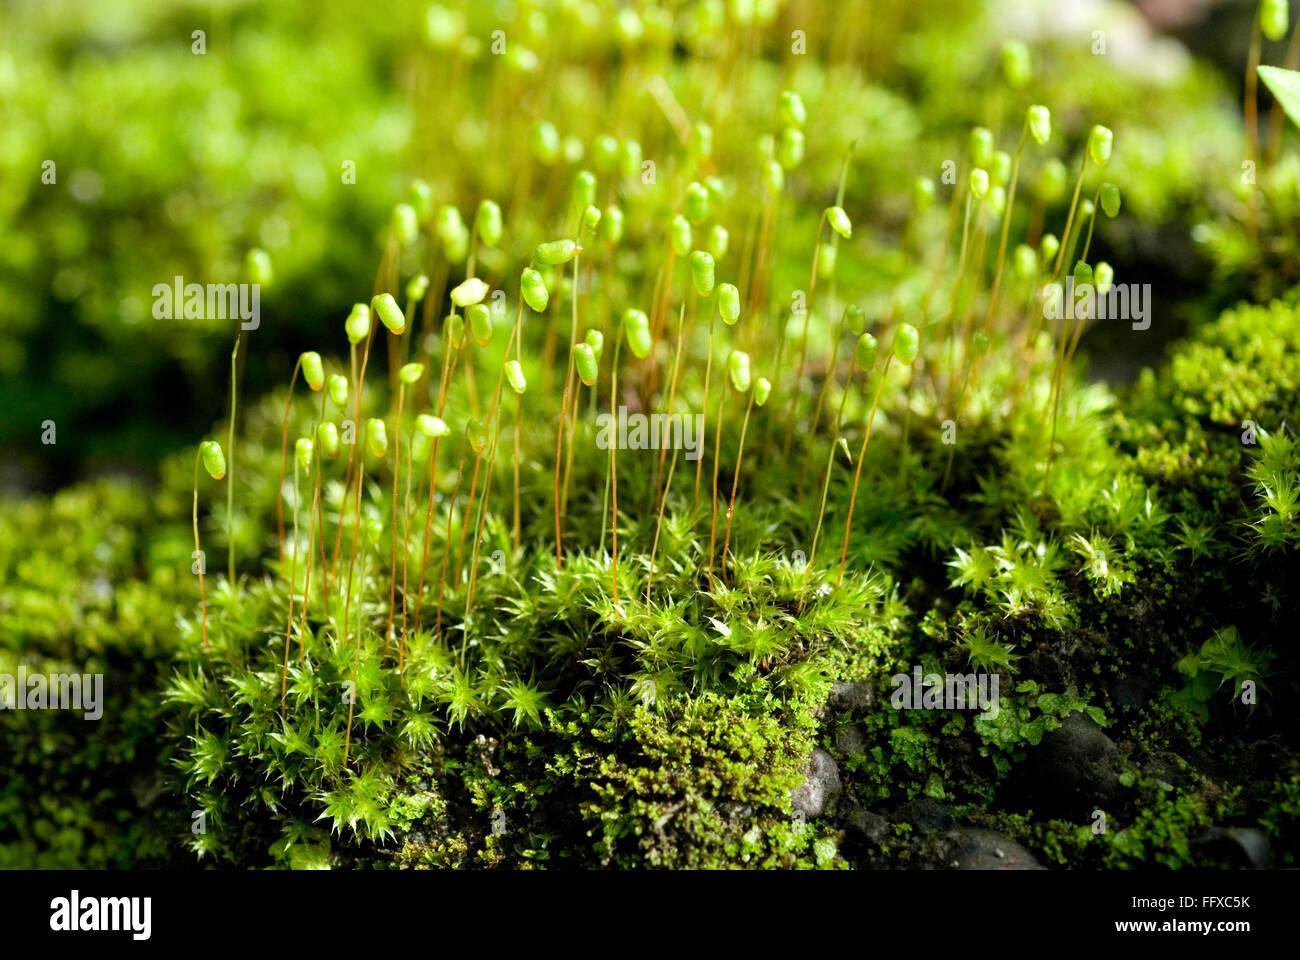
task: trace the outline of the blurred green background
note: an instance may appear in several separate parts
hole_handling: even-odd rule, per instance
[[[568,140],[561,171],[531,189],[551,191],[581,164],[582,145],[607,128],[634,128],[650,157],[669,127],[647,87],[660,74],[693,114],[709,96],[699,79],[719,56],[739,4],[719,0],[617,4],[581,0],[358,4],[337,0],[310,3],[24,0],[0,8],[0,183],[0,487],[18,491],[50,489],[102,472],[152,473],[159,458],[205,432],[222,415],[232,323],[152,319],[152,287],[180,275],[188,282],[243,282],[248,249],[268,250],[276,271],[241,372],[250,401],[286,379],[297,352],[335,334],[351,302],[369,298],[389,212],[416,174],[431,181],[436,199],[469,210],[483,194],[516,201],[518,160],[537,121],[550,118]],[[1158,321],[1142,355],[1118,354],[1101,328],[1087,342],[1099,376],[1127,380],[1187,326],[1262,281],[1279,288],[1295,279],[1289,243],[1248,246],[1238,229],[1233,185],[1241,151],[1239,88],[1252,5],[1241,3],[876,2],[793,2],[756,4],[768,23],[753,38],[762,59],[727,108],[743,124],[770,116],[775,93],[787,83],[803,91],[811,110],[808,183],[825,189],[850,139],[861,138],[848,196],[863,235],[848,269],[869,302],[882,302],[900,279],[891,256],[907,209],[909,182],[956,154],[971,122],[992,122],[987,80],[1004,39],[1024,39],[1035,52],[1035,98],[1052,105],[1064,157],[1089,122],[1106,121],[1117,131],[1113,176],[1125,191],[1125,217],[1103,224],[1098,247],[1127,279],[1156,285]],[[611,90],[612,63],[640,57],[643,88]],[[617,15],[622,6],[638,10],[646,36],[628,36]],[[805,31],[811,56],[791,57],[784,41],[794,29]],[[749,156],[749,143],[720,143],[721,162]],[[487,52],[496,28],[512,39],[506,58]],[[787,242],[803,250],[813,227],[794,224]],[[1282,197],[1294,204],[1300,178],[1292,169]],[[56,422],[58,444],[39,443],[46,420]],[[545,225],[525,224],[521,237],[535,240]],[[1093,53],[1098,30],[1107,38],[1105,55]],[[355,164],[355,183],[343,182],[347,162]],[[1270,271],[1251,271],[1268,254]],[[55,183],[41,182],[53,161]]]

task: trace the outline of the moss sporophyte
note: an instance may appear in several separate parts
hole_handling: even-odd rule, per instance
[[[183,427],[204,442],[160,463],[157,498],[94,482],[0,512],[0,582],[23,656],[67,657],[48,624],[85,632],[87,654],[132,665],[133,729],[163,717],[136,757],[167,760],[168,810],[202,809],[209,829],[185,839],[207,863],[300,866],[739,866],[948,865],[938,846],[987,827],[1053,866],[1186,865],[1239,841],[1215,831],[1251,824],[1278,855],[1293,848],[1296,758],[1284,733],[1295,665],[1283,640],[1297,530],[1297,301],[1286,293],[1288,129],[1259,184],[1236,183],[1248,133],[1196,70],[1156,85],[1113,73],[1113,61],[976,35],[965,14],[945,8],[943,24],[970,54],[937,63],[888,60],[888,50],[936,17],[923,6],[865,33],[807,4],[809,56],[788,55],[778,4],[594,4],[530,6],[498,56],[472,5],[427,6],[401,56],[401,98],[369,97],[362,112],[376,145],[345,190],[314,190],[307,158],[340,154],[326,124],[293,149],[294,190],[275,163],[208,169],[204,197],[257,183],[258,211],[231,198],[228,242],[182,231],[176,249],[264,285],[269,322],[256,332],[195,325],[178,359],[211,377],[211,405]],[[1192,210],[1213,281],[1166,365],[1120,389],[1083,379],[1084,361],[1109,349],[1137,357],[1142,326],[1100,324],[1121,301],[1144,324],[1149,251],[1179,249]],[[33,837],[63,857],[120,843],[101,810],[70,797],[56,832],[20,791],[86,779],[78,767],[30,776],[61,727],[22,729],[0,811],[0,865]],[[918,663],[924,677],[997,676],[998,711],[895,710],[882,691]],[[1044,769],[1079,741],[1103,754],[1109,834],[1094,834]],[[61,260],[47,302],[75,304],[89,322],[132,309],[98,293],[128,287],[68,261],[66,228],[44,225]],[[1256,9],[1258,60],[1281,59],[1289,25],[1276,3]],[[1260,742],[1277,751],[1286,776],[1258,773]],[[199,585],[176,575],[176,503],[183,549]],[[111,781],[93,734],[79,762]],[[345,56],[337,66],[359,90],[376,84]],[[1222,148],[1188,159],[1193,126]],[[166,206],[177,229],[194,219],[183,195]],[[837,782],[842,796],[816,810],[815,785]],[[1265,300],[1214,317],[1213,298]],[[77,176],[78,217],[100,216]],[[227,553],[224,576],[205,567],[213,542]],[[928,810],[947,824],[940,832],[915,829]],[[267,105],[236,77],[238,103]],[[103,323],[106,352],[126,334]],[[424,176],[401,187],[402,163]]]

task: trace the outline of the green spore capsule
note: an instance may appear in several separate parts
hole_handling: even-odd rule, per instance
[[[475,221],[477,232],[480,240],[490,247],[498,247],[503,235],[503,216],[499,205],[491,199],[482,199],[476,212]]]
[[[987,195],[989,190],[990,184],[988,172],[981,168],[977,168],[971,171],[969,178],[969,190],[973,197],[978,200],[983,200]]]
[[[684,203],[686,216],[692,223],[700,223],[708,219],[710,211],[710,193],[704,185],[697,182],[692,182],[686,186]]]
[[[350,344],[358,344],[368,336],[371,325],[371,315],[369,306],[362,303],[355,303],[345,323],[345,331]]]
[[[1038,256],[1036,251],[1031,247],[1023,243],[1018,245],[1013,254],[1014,271],[1018,278],[1025,281],[1029,280],[1036,276],[1038,271]]]
[[[407,385],[412,385],[418,382],[422,376],[424,371],[424,364],[416,362],[412,362],[404,365],[399,369],[398,376],[400,383]]]
[[[406,326],[406,320],[404,314],[391,294],[384,293],[372,298],[371,309],[390,332],[396,335],[402,334]]]
[[[200,458],[205,470],[213,479],[220,480],[225,476],[227,468],[223,450],[218,442],[214,440],[209,440],[201,443],[200,448]]]
[[[754,392],[753,397],[755,405],[759,407],[764,406],[770,395],[771,389],[771,383],[767,378],[760,376],[754,381]]]
[[[463,36],[465,29],[464,17],[461,12],[450,10],[444,6],[437,4],[430,6],[426,14],[425,37],[434,49],[445,51],[450,50]]]
[[[707,244],[709,250],[716,261],[724,258],[729,248],[729,231],[720,224],[714,224],[710,229]]]
[[[1040,242],[1040,252],[1042,263],[1048,263],[1054,260],[1059,252],[1060,244],[1059,239],[1053,234],[1048,233],[1043,236]]]
[[[1111,156],[1113,145],[1113,132],[1108,128],[1101,125],[1095,125],[1090,131],[1088,143],[1088,153],[1093,162],[1099,166],[1104,166],[1108,163]]]
[[[593,206],[588,206],[584,211],[581,221],[579,237],[581,247],[594,246],[602,217],[601,211]]]
[[[644,312],[634,308],[625,311],[623,322],[628,344],[634,355],[639,359],[643,359],[647,357],[652,349],[653,343],[648,317]]]
[[[465,339],[465,321],[461,315],[453,313],[445,317],[445,327],[448,341],[453,348],[458,349],[463,347]]]
[[[1012,165],[1012,159],[1009,153],[1000,150],[995,152],[989,171],[991,185],[995,187],[1004,187],[1009,183]]]
[[[550,166],[556,163],[560,156],[562,147],[560,135],[554,125],[547,121],[542,121],[534,128],[531,141],[531,146],[534,158],[544,166]]]
[[[802,131],[793,127],[784,127],[777,144],[776,159],[784,170],[793,170],[801,164],[804,157],[805,147],[805,138]]]
[[[485,346],[491,341],[493,334],[493,326],[491,314],[491,309],[485,304],[479,303],[470,306],[466,311],[466,316],[468,320],[472,337],[479,346]]]
[[[508,360],[504,366],[504,372],[507,380],[513,390],[520,395],[524,394],[527,388],[527,382],[521,365],[518,360]]]
[[[821,243],[819,247],[817,266],[817,272],[820,279],[828,279],[834,274],[837,258],[837,247],[831,243]]]
[[[707,296],[712,292],[715,284],[715,263],[711,254],[701,250],[691,252],[691,267],[692,279],[697,293],[701,296]]]
[[[977,167],[986,168],[990,165],[995,147],[994,136],[990,130],[981,126],[972,128],[968,141],[968,152],[973,165]]]
[[[1085,199],[1079,203],[1079,219],[1086,221],[1094,216],[1096,207],[1091,200]]]
[[[768,160],[764,166],[764,185],[769,194],[780,194],[784,188],[784,170],[781,164],[774,160]]]
[[[590,388],[596,384],[599,373],[598,363],[595,352],[587,342],[579,342],[573,346],[575,367],[582,383]]]
[[[450,298],[454,304],[463,309],[475,304],[481,303],[490,290],[487,283],[476,277],[469,277],[450,291]]]
[[[644,25],[642,19],[635,10],[629,7],[622,7],[617,13],[615,19],[616,34],[620,44],[625,47],[634,48],[640,43],[644,35]]]
[[[468,254],[470,235],[457,208],[450,205],[440,206],[435,216],[435,232],[442,244],[445,257],[452,262],[462,262]]]
[[[986,333],[982,331],[978,331],[974,336],[972,340],[972,350],[977,355],[983,355],[988,352],[991,344],[990,339]]]
[[[1001,63],[1003,75],[1008,85],[1014,89],[1020,89],[1026,86],[1032,77],[1031,55],[1028,46],[1019,40],[1009,40],[1004,43],[1001,50]]]
[[[1056,158],[1052,158],[1045,163],[1041,169],[1036,184],[1037,197],[1046,203],[1055,203],[1062,199],[1068,187],[1068,172],[1064,164]]]
[[[518,74],[534,74],[540,65],[540,59],[534,51],[520,45],[512,45],[507,50],[505,55],[506,65]]]
[[[1289,25],[1289,5],[1287,0],[1262,0],[1259,13],[1261,33],[1269,40],[1275,42],[1282,40],[1286,35]]]
[[[371,455],[380,460],[386,456],[388,442],[385,421],[379,418],[371,418],[367,421],[366,428],[367,448]]]
[[[641,144],[634,140],[624,141],[621,154],[620,171],[625,178],[639,177],[642,171],[643,155]]]
[[[332,403],[340,410],[344,408],[347,402],[349,391],[349,384],[346,376],[339,374],[333,374],[328,377],[327,384],[327,392]]]
[[[546,310],[549,300],[549,295],[543,279],[539,272],[531,268],[525,268],[521,275],[521,289],[524,300],[533,311],[540,313]]]
[[[431,451],[432,441],[422,433],[416,432],[411,436],[409,451],[410,462],[418,467],[426,464]]]
[[[852,235],[852,227],[851,220],[841,206],[832,206],[827,208],[825,212],[827,221],[833,230],[843,238],[850,239]]]
[[[391,227],[400,244],[404,247],[409,246],[414,243],[418,236],[419,229],[416,211],[409,203],[399,203],[394,206],[391,218]]]
[[[893,348],[895,358],[905,365],[911,365],[918,356],[920,338],[917,330],[912,324],[904,323],[900,327],[895,337]]]
[[[476,454],[481,454],[488,444],[488,435],[486,427],[482,421],[476,418],[470,418],[466,424],[466,435],[473,450]]]
[[[682,214],[676,214],[670,223],[669,238],[674,253],[679,257],[686,257],[690,252],[692,245],[692,230],[689,221]]]
[[[872,334],[863,332],[858,339],[855,348],[855,357],[860,368],[865,371],[869,371],[874,365],[878,351],[878,341]]]
[[[1103,210],[1109,218],[1113,218],[1117,216],[1121,208],[1121,196],[1119,188],[1115,184],[1107,182],[1102,185],[1100,192],[1100,202]]]
[[[580,170],[575,175],[573,185],[572,202],[574,208],[581,209],[595,205],[597,190],[597,178],[590,170]]]
[[[1005,210],[1007,197],[1005,188],[1002,186],[996,186],[991,189],[988,197],[989,207],[991,212],[995,218],[1001,218]]]
[[[936,195],[936,189],[933,178],[922,176],[915,179],[913,185],[913,206],[919,213],[927,210],[933,205]]]
[[[314,446],[312,440],[306,437],[298,437],[295,443],[295,458],[300,468],[304,471],[309,471],[313,462]]]
[[[714,143],[714,135],[712,127],[705,123],[700,122],[693,127],[689,141],[689,147],[693,156],[699,159],[706,159],[712,156]]]
[[[551,266],[564,264],[573,259],[577,252],[577,243],[570,238],[541,243],[537,246],[534,253],[534,261],[540,264]]]
[[[299,362],[303,373],[304,378],[313,392],[318,392],[323,389],[325,381],[323,362],[320,354],[314,351],[306,351],[301,354]]]
[[[423,300],[429,288],[429,279],[427,275],[421,272],[411,277],[406,286],[405,294],[409,304],[416,304]]]
[[[1026,117],[1027,128],[1035,142],[1040,145],[1046,145],[1051,139],[1051,116],[1049,108],[1043,105],[1035,104],[1027,108]]]
[[[1110,289],[1114,281],[1114,271],[1110,264],[1104,261],[1100,261],[1095,267],[1093,281],[1097,294],[1104,294]]]
[[[271,286],[274,278],[274,273],[270,256],[266,251],[259,248],[253,248],[248,251],[246,257],[246,269],[252,283],[262,286]]]
[[[449,435],[450,429],[442,418],[429,414],[420,414],[416,419],[416,428],[419,433],[430,438],[439,438]]]
[[[785,91],[780,94],[779,103],[779,116],[782,123],[790,127],[801,128],[807,123],[807,112],[803,101],[799,94],[793,91]]]
[[[866,316],[864,311],[856,304],[849,304],[845,309],[842,315],[842,323],[845,328],[855,334],[860,334],[864,331],[866,323]]]
[[[735,325],[740,315],[740,295],[737,287],[730,283],[724,283],[718,286],[717,306],[720,317],[728,326]]]
[[[424,180],[417,178],[412,181],[408,193],[408,202],[416,214],[418,220],[423,221],[429,218],[433,210],[433,193],[429,184]]]
[[[743,394],[749,390],[751,385],[751,365],[748,353],[741,351],[733,351],[728,358],[728,371],[731,384],[736,391]]]
[[[334,423],[326,421],[319,424],[317,430],[317,442],[324,456],[328,459],[334,460],[339,454],[340,447],[339,442],[339,433],[337,427]]]
[[[1073,283],[1075,290],[1084,285],[1093,285],[1094,279],[1094,272],[1092,267],[1087,263],[1083,261],[1078,261],[1075,265],[1073,271]]]
[[[593,328],[587,331],[585,337],[585,341],[592,349],[598,362],[603,355],[604,339],[603,333],[599,330]]]
[[[598,171],[605,173],[611,172],[618,160],[619,154],[619,143],[612,135],[602,134],[597,137],[593,145],[592,154],[593,163]]]
[[[625,220],[623,211],[617,205],[610,205],[605,210],[601,222],[601,239],[609,246],[615,246],[623,240]]]

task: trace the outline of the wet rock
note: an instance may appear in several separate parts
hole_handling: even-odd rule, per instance
[[[1260,829],[1244,827],[1214,827],[1205,831],[1194,841],[1193,850],[1199,866],[1224,866],[1246,869],[1272,869],[1276,862],[1268,836]]]
[[[838,681],[833,684],[827,705],[833,712],[865,712],[875,703],[875,690],[871,684],[861,681]]]
[[[947,829],[953,822],[951,810],[948,806],[928,797],[919,797],[900,806],[893,814],[895,820],[910,824],[923,834]]]
[[[1039,745],[1029,752],[1020,780],[1036,806],[1048,814],[1086,819],[1092,810],[1115,801],[1121,790],[1119,779],[1119,752],[1117,746],[1091,718],[1076,712],[1066,717],[1060,727],[1046,734]]]
[[[865,752],[867,740],[865,731],[860,724],[846,724],[837,730],[835,738],[835,748],[841,757],[848,757]]]
[[[1044,869],[1028,850],[1001,834],[986,829],[962,828],[951,832],[945,838],[949,846],[948,859],[944,866],[958,870],[1040,870]]]
[[[1185,789],[1194,785],[1195,781],[1194,775],[1181,760],[1177,754],[1165,751],[1161,751],[1153,754],[1142,766],[1142,774],[1174,788]]]
[[[878,846],[889,836],[890,826],[887,818],[864,808],[859,807],[851,812],[845,819],[845,826],[848,833],[852,836],[873,846]]]
[[[816,818],[833,807],[843,789],[835,760],[824,750],[815,748],[805,768],[805,779],[791,794],[795,815],[810,819]]]

